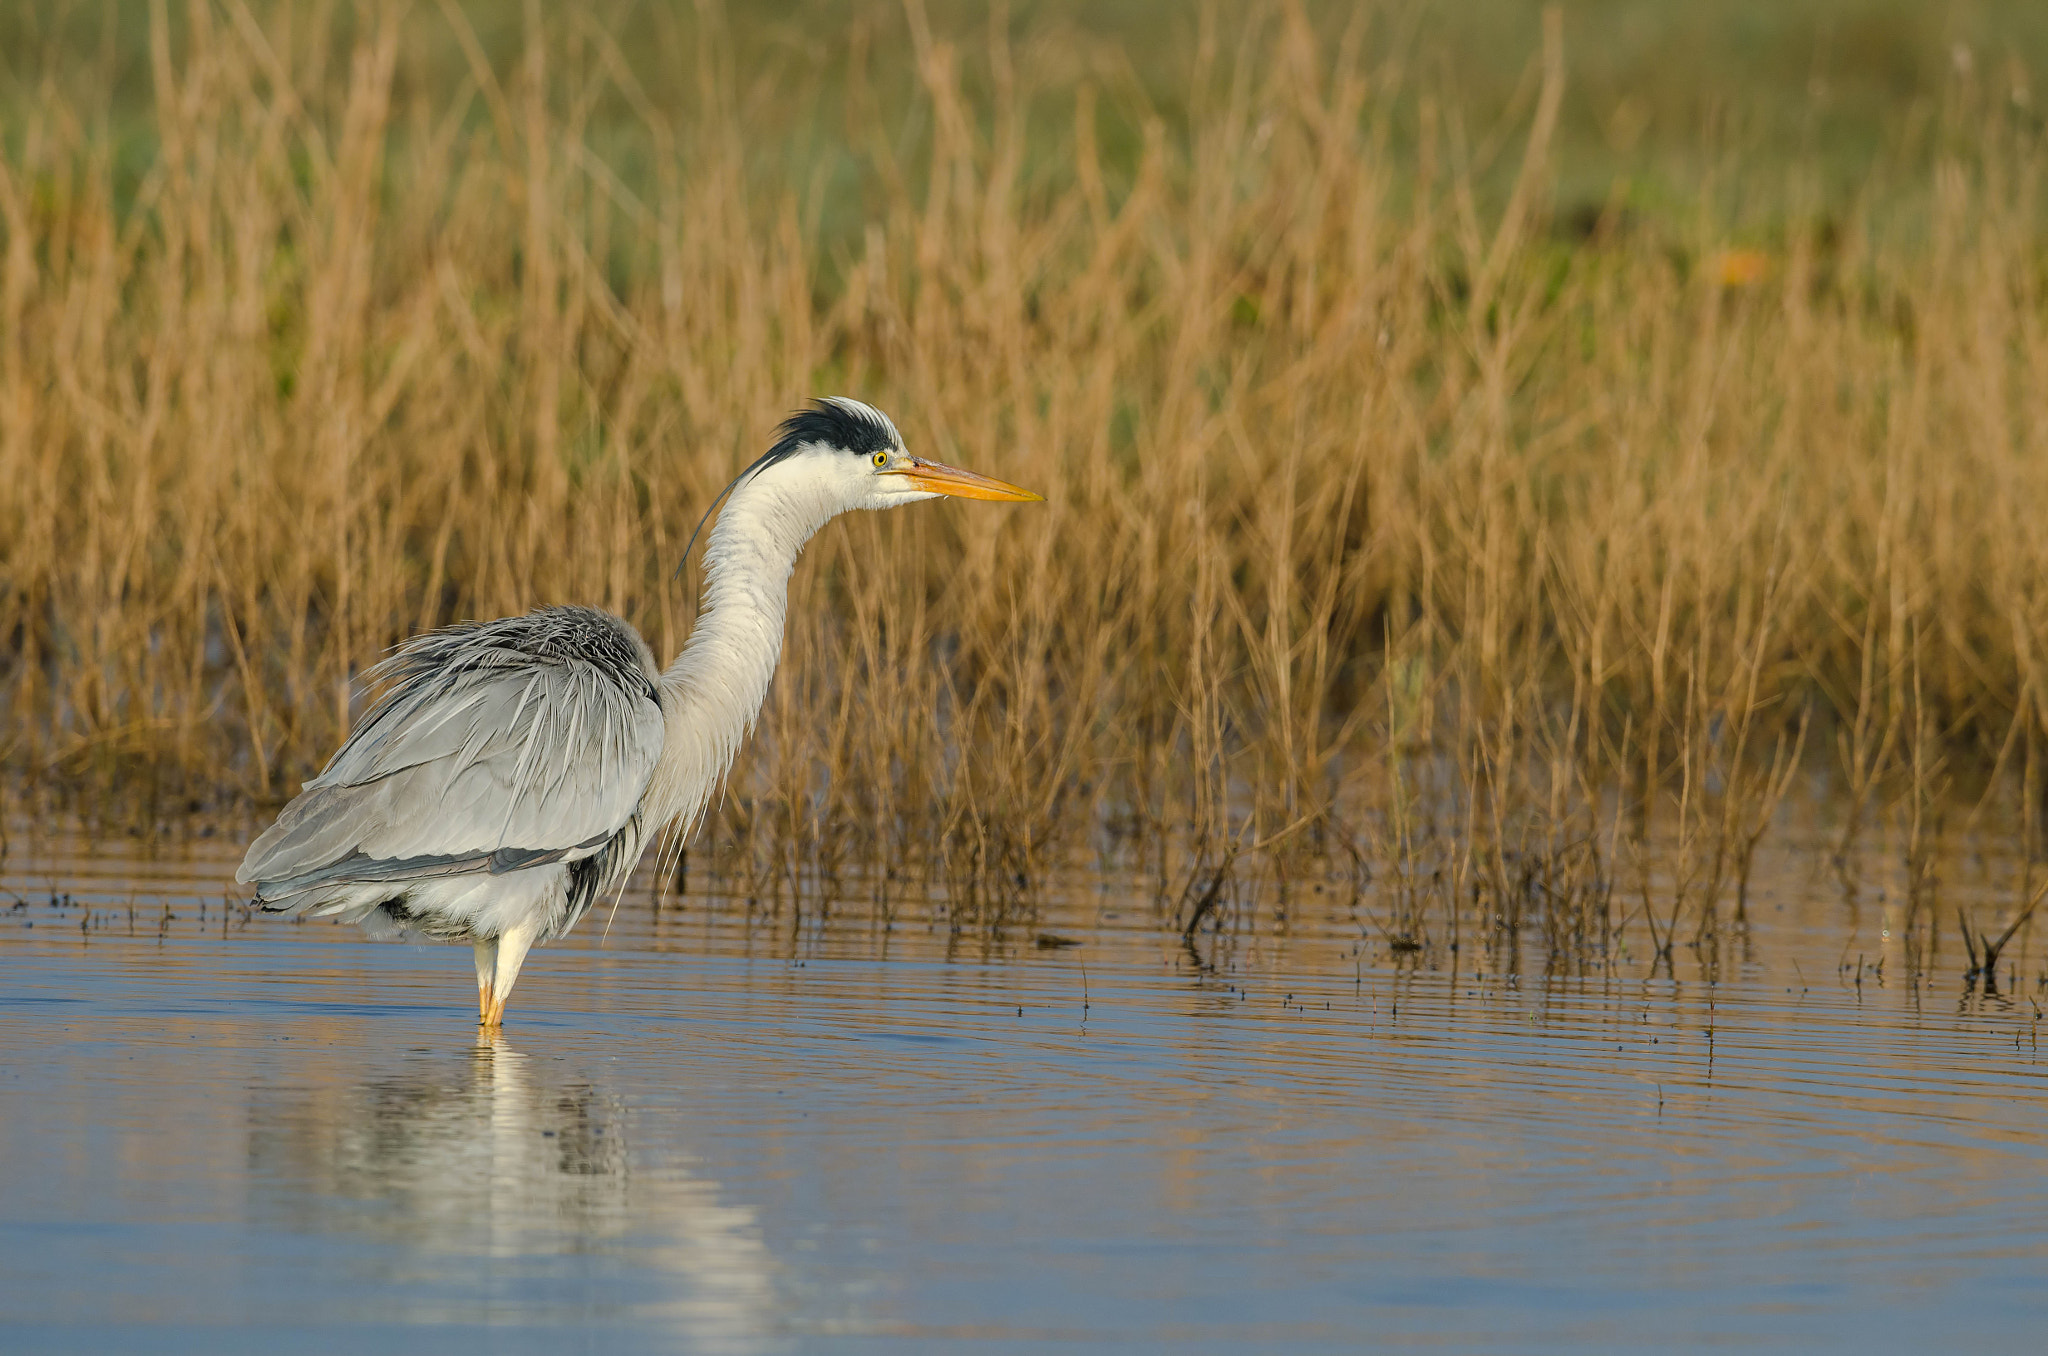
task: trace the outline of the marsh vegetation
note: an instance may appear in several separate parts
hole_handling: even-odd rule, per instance
[[[914,446],[1046,492],[1044,510],[993,517],[957,507],[839,524],[812,545],[795,581],[786,654],[757,738],[689,859],[759,897],[848,896],[882,912],[942,898],[963,926],[1027,916],[1037,887],[1073,863],[1147,871],[1169,924],[1195,933],[1299,879],[1345,888],[1401,949],[1533,934],[1568,969],[1709,940],[1740,917],[1756,850],[1794,805],[1822,819],[1836,860],[1880,851],[1904,873],[1911,936],[1959,927],[1976,967],[2039,902],[2048,781],[2048,317],[2039,119],[2025,49],[1957,46],[1851,170],[1780,147],[1759,171],[1738,128],[1659,180],[1619,173],[1592,190],[1566,152],[1577,29],[1552,20],[1491,87],[1465,88],[1426,58],[1401,12],[1249,4],[1186,13],[1148,44],[1027,7],[989,22],[915,3],[879,18],[824,8],[777,26],[706,8],[583,13],[225,1],[60,22],[14,46],[0,163],[0,753],[27,808],[148,826],[278,804],[339,742],[366,665],[417,628],[573,600],[615,609],[668,656],[688,632],[696,578],[677,564],[696,517],[799,399],[846,390],[892,411]],[[1940,860],[1970,833],[2017,835],[2008,905],[1983,918],[1942,905]],[[1656,109],[1640,102],[1605,115],[1609,147],[1627,147]]]

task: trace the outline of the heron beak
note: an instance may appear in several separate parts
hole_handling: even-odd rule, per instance
[[[1041,501],[1043,496],[996,479],[976,473],[913,457],[906,466],[886,473],[905,477],[916,489],[953,497],[999,501]]]

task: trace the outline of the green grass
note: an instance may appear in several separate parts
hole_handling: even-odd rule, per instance
[[[1872,170],[1896,162],[1904,174],[1934,152],[1939,111],[1965,81],[2036,121],[2048,103],[2048,5],[2022,0],[1945,4],[1895,0],[1766,0],[1572,0],[1562,6],[1569,80],[1555,139],[1554,208],[1564,231],[1618,202],[1640,215],[1682,220],[1701,211],[1781,230],[1788,175],[1831,207],[1870,189]],[[917,120],[911,12],[925,13],[930,32],[967,54],[961,81],[977,108],[990,106],[992,75],[978,55],[992,30],[985,5],[933,0],[912,9],[842,0],[766,0],[709,11],[725,29],[725,94],[745,104],[748,172],[762,183],[802,193],[822,219],[823,239],[842,248],[858,240],[864,169],[878,148],[847,140],[846,58],[859,50],[882,113],[901,115],[890,151],[907,166],[919,164],[930,131]],[[1041,180],[1059,181],[1070,136],[1073,88],[1097,86],[1106,170],[1127,179],[1141,151],[1146,116],[1184,122],[1194,105],[1223,91],[1191,89],[1188,78],[1205,29],[1228,50],[1271,16],[1251,3],[1186,4],[1160,0],[1028,0],[1008,8],[1006,26],[1020,58],[1046,67],[1051,97],[1032,110],[1031,153]],[[1426,98],[1443,118],[1444,153],[1460,159],[1482,194],[1505,196],[1534,92],[1543,5],[1536,0],[1400,0],[1368,8],[1361,45],[1382,73],[1388,154],[1413,162]],[[151,158],[150,0],[114,0],[105,4],[28,4],[0,12],[0,134],[17,138],[54,87],[103,120],[132,190]],[[696,6],[656,3],[588,5],[654,109],[687,118],[705,94],[695,56]],[[440,4],[410,5],[398,91],[462,88],[472,67]],[[264,7],[293,15],[302,79],[337,90],[362,17],[351,5]],[[643,196],[655,154],[629,101],[605,95],[588,110],[586,141]],[[463,0],[455,6],[501,79],[517,71],[526,23],[524,4]],[[1358,7],[1307,0],[1303,6],[1325,43],[1339,44]],[[190,37],[189,11],[168,5],[174,61]],[[212,3],[213,22],[232,26],[235,7]],[[317,43],[307,30],[324,12],[329,29]],[[471,121],[489,119],[482,100],[471,100]]]

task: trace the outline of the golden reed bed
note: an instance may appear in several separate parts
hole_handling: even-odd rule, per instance
[[[1462,118],[1395,79],[1374,20],[1334,28],[1282,6],[1200,23],[1174,105],[1146,105],[1112,51],[1061,26],[936,33],[920,9],[830,35],[829,88],[795,93],[751,78],[715,12],[667,24],[657,51],[625,50],[602,23],[548,17],[496,52],[449,6],[318,11],[229,1],[155,13],[142,129],[114,127],[89,70],[60,70],[9,116],[0,169],[0,752],[30,810],[68,804],[132,822],[281,801],[337,744],[361,669],[414,629],[571,600],[619,610],[667,657],[687,633],[695,574],[674,572],[698,513],[799,399],[845,390],[892,411],[914,447],[1047,492],[1045,511],[995,516],[954,508],[836,524],[799,567],[784,669],[701,849],[760,889],[853,877],[942,882],[960,916],[1027,905],[1035,883],[1072,861],[1143,863],[1177,924],[1210,926],[1250,879],[1341,875],[1399,946],[1437,943],[1453,928],[1539,921],[1561,949],[1601,955],[1627,927],[1653,950],[1715,930],[1785,797],[1824,793],[1842,844],[1880,823],[1929,893],[1935,843],[1991,811],[2035,844],[2048,774],[2048,334],[2038,140],[1991,82],[1958,84],[1922,154],[1825,219],[1790,172],[1770,230],[1733,240],[1712,200],[1659,219],[1617,206],[1568,231],[1553,199],[1553,133],[1569,67],[1554,24],[1493,187],[1479,186]],[[422,25],[463,55],[454,79],[415,67]],[[776,114],[805,97],[830,137],[805,139]]]

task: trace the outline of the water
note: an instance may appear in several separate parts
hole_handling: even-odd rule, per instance
[[[1284,928],[1252,928],[1209,973],[1154,926],[1147,902],[1085,889],[1048,906],[1040,924],[1080,944],[1042,949],[1029,931],[987,947],[922,921],[894,929],[692,906],[656,917],[641,899],[533,959],[498,1044],[476,1047],[467,950],[368,944],[349,931],[224,912],[234,852],[205,845],[168,859],[75,844],[24,850],[0,865],[0,1164],[0,1348],[12,1351],[848,1351],[1336,1350],[1411,1345],[1461,1350],[1916,1349],[1968,1338],[2037,1337],[2048,1310],[2048,1089],[2037,1047],[2039,958],[2020,957],[2000,997],[1965,990],[1953,964],[1906,984],[1875,895],[1855,905],[1792,871],[1765,893],[1753,934],[1710,984],[1690,958],[1656,979],[1639,960],[1606,977],[1556,980],[1386,954],[1348,908],[1310,894]]]

